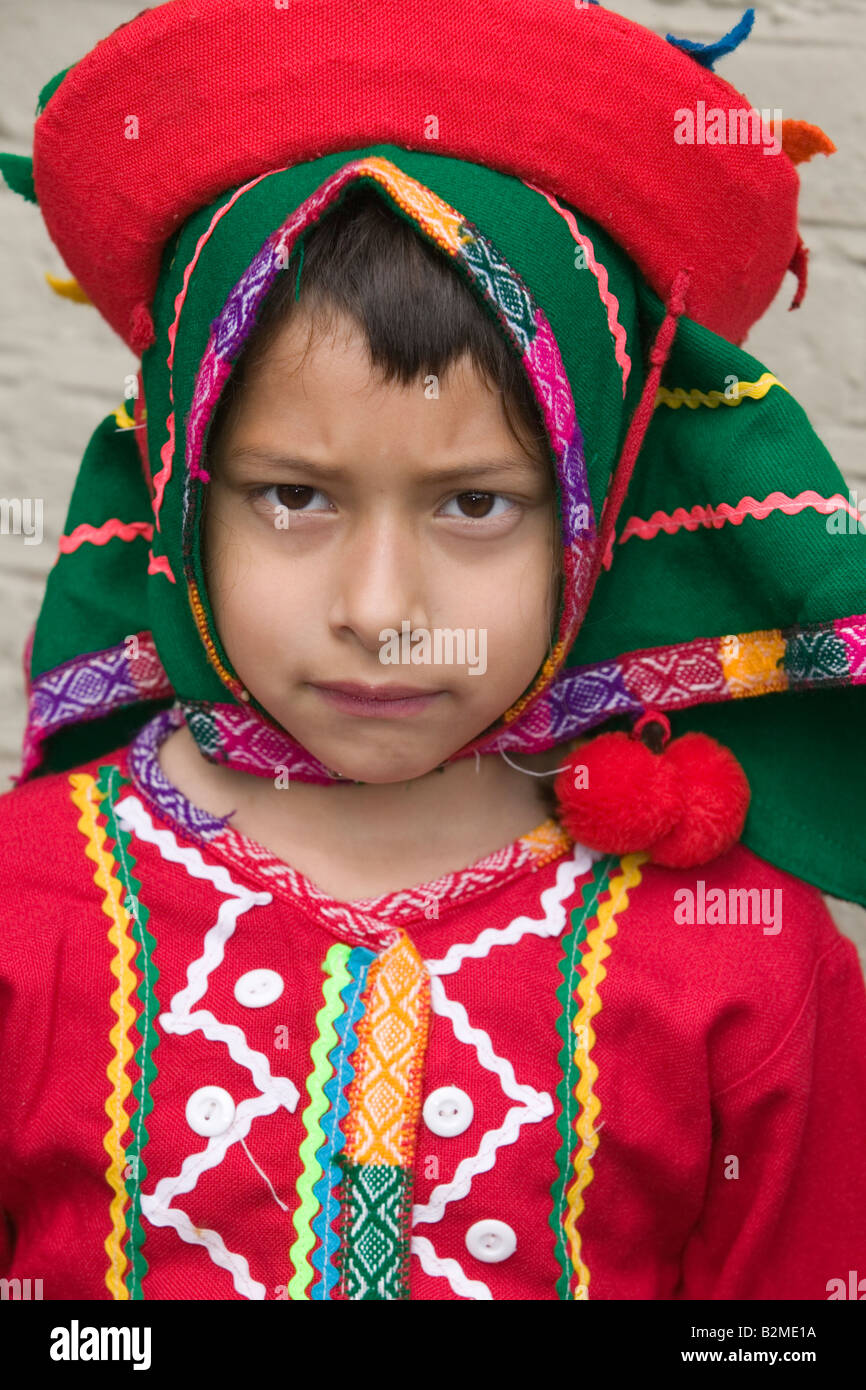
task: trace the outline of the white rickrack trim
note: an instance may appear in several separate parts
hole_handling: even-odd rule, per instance
[[[264,1300],[266,1296],[266,1286],[251,1277],[248,1263],[243,1255],[228,1250],[221,1236],[213,1230],[194,1227],[187,1213],[180,1209],[160,1206],[153,1197],[142,1194],[141,1201],[142,1214],[155,1226],[172,1226],[186,1243],[204,1246],[214,1263],[231,1274],[236,1292],[251,1300]]]
[[[240,915],[254,905],[272,902],[272,894],[249,894],[244,898],[225,898],[220,906],[216,923],[208,930],[204,938],[202,955],[187,967],[187,987],[173,996],[170,1007],[173,1013],[186,1014],[201,1000],[207,991],[209,975],[223,961],[225,944],[234,932]]]
[[[233,1059],[249,1070],[256,1085],[263,1094],[272,1095],[292,1113],[300,1100],[300,1093],[291,1080],[281,1076],[273,1077],[267,1056],[250,1048],[243,1032],[237,1025],[221,1024],[209,1010],[198,1010],[191,1014],[168,1012],[160,1015],[160,1023],[164,1032],[182,1034],[200,1031],[211,1041],[217,1040],[225,1042]]]
[[[480,1064],[498,1076],[504,1093],[512,1099],[522,1102],[525,1107],[539,1112],[539,1118],[543,1117],[541,1108],[552,1103],[549,1094],[539,1092],[529,1085],[517,1083],[511,1062],[494,1054],[489,1034],[485,1030],[473,1027],[469,1022],[467,1011],[462,1003],[447,998],[442,981],[434,977],[431,981],[431,1005],[435,1013],[449,1018],[458,1040],[474,1047]],[[551,1111],[543,1110],[544,1115]]]
[[[191,877],[209,879],[216,889],[230,896],[244,899],[250,906],[255,902],[270,903],[273,897],[269,892],[255,893],[232,879],[225,865],[207,865],[196,847],[180,847],[173,832],[169,829],[159,830],[154,827],[152,819],[141,800],[133,794],[129,794],[114,804],[114,809],[123,821],[143,840],[156,846],[165,860],[182,864]]]
[[[250,1048],[240,1026],[220,1023],[208,1009],[191,1010],[207,992],[209,974],[223,962],[226,942],[233,935],[240,915],[256,905],[269,905],[273,900],[272,893],[252,891],[232,878],[225,865],[207,865],[197,847],[181,847],[171,829],[158,830],[141,800],[131,793],[114,804],[119,820],[142,840],[155,846],[164,860],[182,866],[191,878],[208,880],[224,896],[214,925],[205,933],[202,954],[187,967],[187,986],[173,996],[169,1010],[159,1015],[159,1024],[164,1033],[185,1035],[200,1030],[208,1040],[224,1043],[233,1059],[248,1069],[261,1095],[239,1102],[232,1125],[221,1135],[210,1137],[206,1148],[184,1158],[179,1174],[161,1178],[152,1194],[141,1194],[142,1212],[153,1225],[173,1227],[183,1241],[203,1247],[216,1265],[230,1273],[237,1292],[250,1299],[261,1300],[266,1296],[265,1286],[251,1277],[247,1259],[238,1252],[229,1251],[218,1232],[193,1225],[186,1211],[170,1206],[175,1196],[193,1191],[201,1174],[218,1166],[233,1143],[243,1143],[255,1117],[275,1112],[281,1105],[294,1112],[301,1096],[291,1079],[272,1075],[267,1056]],[[269,1181],[251,1158],[253,1164],[274,1192]]]
[[[153,1195],[147,1199],[158,1209],[166,1209],[176,1195],[189,1193],[194,1189],[200,1176],[221,1163],[229,1147],[248,1135],[253,1119],[262,1115],[274,1113],[279,1107],[280,1100],[273,1094],[250,1098],[238,1103],[232,1125],[223,1133],[209,1138],[206,1148],[187,1155],[182,1162],[180,1174],[163,1178],[157,1183]]]
[[[429,1203],[413,1205],[412,1224],[439,1222],[444,1215],[447,1202],[463,1199],[470,1191],[472,1179],[480,1173],[489,1171],[494,1165],[498,1148],[515,1143],[523,1124],[537,1122],[553,1113],[553,1104],[548,1095],[549,1104],[545,1109],[532,1110],[524,1106],[511,1107],[502,1126],[497,1130],[487,1131],[482,1138],[478,1151],[474,1156],[465,1159],[459,1164],[452,1180],[448,1183],[438,1185],[431,1193]]]
[[[540,904],[544,914],[542,918],[516,917],[506,928],[487,928],[471,943],[453,943],[442,959],[425,961],[430,974],[437,976],[456,973],[466,958],[485,958],[493,946],[514,944],[527,934],[547,937],[559,935],[566,925],[565,900],[572,894],[577,879],[588,873],[599,854],[575,843],[571,857],[563,860],[558,867],[555,882],[540,894]]]
[[[449,1018],[457,1040],[474,1046],[480,1064],[497,1075],[505,1095],[523,1103],[509,1109],[503,1124],[498,1130],[488,1130],[483,1136],[476,1154],[461,1161],[451,1182],[437,1185],[432,1191],[428,1203],[413,1205],[412,1225],[442,1220],[447,1202],[463,1199],[470,1190],[473,1178],[480,1173],[488,1171],[495,1165],[497,1148],[516,1142],[522,1124],[538,1122],[552,1114],[554,1108],[551,1096],[516,1081],[512,1064],[494,1053],[489,1035],[483,1030],[471,1026],[464,1005],[447,998],[442,981],[434,977],[431,981],[431,1005],[435,1013]]]
[[[444,1277],[454,1292],[469,1299],[491,1301],[493,1297],[488,1286],[481,1281],[469,1279],[457,1261],[451,1258],[439,1258],[430,1240],[422,1236],[412,1236],[410,1240],[410,1252],[417,1255],[425,1272],[434,1277]]]

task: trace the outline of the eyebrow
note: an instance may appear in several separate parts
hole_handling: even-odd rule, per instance
[[[345,479],[348,471],[340,466],[323,463],[284,454],[263,448],[250,446],[229,451],[225,460],[227,464],[244,463],[261,463],[290,470],[300,469],[308,473],[330,479],[339,480]],[[487,475],[494,476],[508,473],[534,471],[544,466],[538,459],[501,457],[497,458],[485,458],[431,469],[428,476],[432,482],[470,476]]]

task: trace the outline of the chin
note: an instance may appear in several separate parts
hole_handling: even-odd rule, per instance
[[[358,749],[348,750],[330,747],[326,744],[315,746],[311,743],[303,746],[331,771],[339,773],[343,780],[371,784],[386,785],[413,780],[433,771],[458,750],[449,747],[432,753],[420,754],[407,752],[403,757],[393,751],[387,754],[372,752],[360,756]]]

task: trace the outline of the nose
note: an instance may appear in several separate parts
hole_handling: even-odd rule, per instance
[[[408,620],[412,628],[429,627],[425,590],[423,554],[421,540],[398,512],[381,510],[358,518],[341,542],[332,576],[334,586],[330,617],[333,629],[338,632],[350,631],[367,650],[378,653],[382,644],[380,633],[388,627],[400,633],[402,621]]]

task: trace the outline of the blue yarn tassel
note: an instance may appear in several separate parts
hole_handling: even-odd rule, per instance
[[[745,12],[740,21],[726,34],[720,39],[712,43],[706,44],[676,37],[671,34],[666,35],[667,41],[687,54],[702,66],[713,72],[715,62],[736,49],[749,35],[753,27],[755,12],[753,8],[748,8]]]

